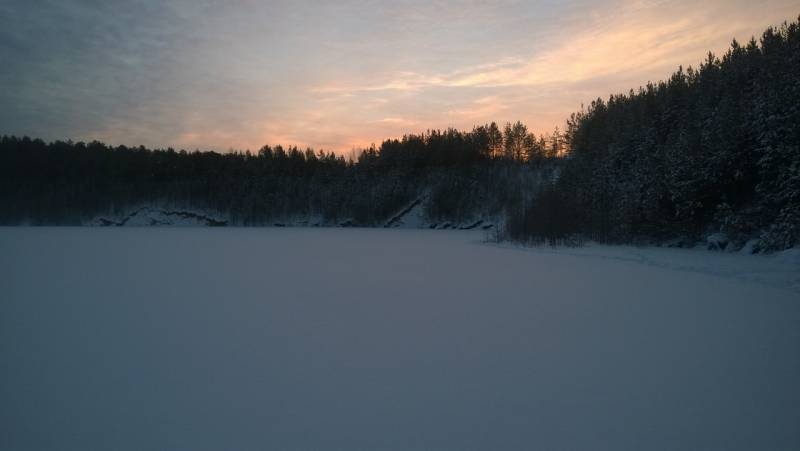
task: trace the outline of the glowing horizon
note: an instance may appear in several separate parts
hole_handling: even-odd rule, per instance
[[[742,42],[758,36],[766,27],[797,18],[800,9],[795,1],[769,0],[757,5],[744,1],[620,0],[520,3],[512,0],[444,2],[377,2],[351,1],[319,5],[241,0],[219,3],[213,1],[133,2],[113,1],[89,6],[84,1],[68,0],[39,7],[17,0],[0,7],[0,55],[7,64],[0,78],[6,88],[0,95],[0,134],[27,135],[47,139],[100,140],[108,143],[157,147],[256,150],[265,144],[306,146],[347,154],[349,150],[405,134],[452,127],[467,130],[480,123],[524,121],[536,134],[551,131],[585,103],[665,78],[679,66],[697,66],[709,51],[722,54],[734,38]]]

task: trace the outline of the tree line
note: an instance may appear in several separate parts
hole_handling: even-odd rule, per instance
[[[800,27],[794,22],[768,28],[757,42],[754,38],[742,45],[735,40],[721,58],[710,53],[698,68],[679,69],[666,80],[648,84],[635,91],[597,100],[568,120],[566,136],[570,152],[557,183],[541,188],[538,199],[517,212],[509,222],[508,236],[525,241],[562,241],[574,234],[605,242],[629,242],[635,240],[685,240],[690,243],[709,233],[725,233],[734,248],[753,238],[763,250],[783,249],[800,244]]]
[[[0,223],[45,225],[82,224],[99,215],[120,215],[144,204],[168,205],[215,211],[239,225],[266,225],[293,218],[313,217],[323,224],[379,225],[410,203],[423,198],[427,216],[433,220],[457,223],[481,217],[502,215],[506,205],[520,201],[532,175],[542,172],[562,149],[538,147],[538,143],[550,141],[548,136],[535,140],[522,123],[508,124],[505,134],[493,123],[465,132],[452,129],[405,135],[362,150],[354,161],[322,150],[266,145],[255,153],[236,151],[224,153],[119,146],[111,147],[97,141],[89,143],[65,141],[46,143],[42,140],[4,136],[0,140]],[[511,149],[524,149],[524,154],[513,153]]]

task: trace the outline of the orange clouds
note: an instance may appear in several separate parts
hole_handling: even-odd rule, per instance
[[[559,125],[584,103],[664,78],[679,66],[697,65],[709,50],[723,52],[733,37],[743,41],[770,25],[796,16],[798,7],[793,1],[769,0],[759,5],[741,0],[712,0],[700,3],[687,0],[610,0],[587,3],[575,0],[574,5],[537,15],[539,6],[499,0],[480,5],[481,15],[437,5],[432,11],[451,11],[453,24],[428,15],[429,7],[393,14],[355,9],[371,18],[369,34],[351,33],[334,18],[327,18],[328,34],[323,38],[306,29],[291,30],[289,37],[302,41],[299,52],[286,51],[273,58],[240,56],[230,75],[224,75],[218,91],[196,94],[206,102],[170,113],[180,127],[165,142],[181,147],[258,149],[264,143],[318,147],[342,153],[403,134],[451,126],[469,130],[475,124],[524,120],[535,133],[546,132]],[[256,54],[259,45],[272,46],[272,40],[247,42],[249,54]],[[278,60],[284,65],[280,78],[271,78]],[[99,136],[114,136],[114,129],[98,131]],[[486,29],[481,41],[471,35]],[[231,42],[220,52],[228,52],[235,48]],[[353,12],[342,6],[336,13]]]
[[[504,56],[475,65],[459,67],[444,71],[415,71],[381,72],[378,66],[375,75],[361,81],[329,80],[311,87],[316,113],[338,123],[344,134],[351,135],[350,143],[368,143],[378,139],[426,129],[453,126],[464,128],[494,120],[501,121],[525,120],[539,133],[563,124],[569,113],[595,98],[637,87],[649,81],[664,78],[679,65],[697,65],[709,50],[723,51],[734,36],[743,40],[789,13],[793,9],[783,4],[773,10],[753,7],[723,15],[718,10],[730,5],[719,2],[709,2],[699,5],[678,1],[620,1],[607,11],[587,11],[586,18],[554,31],[552,45],[531,54]]]

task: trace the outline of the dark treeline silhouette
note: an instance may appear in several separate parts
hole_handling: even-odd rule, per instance
[[[565,135],[571,152],[555,185],[541,188],[536,200],[508,220],[508,236],[521,241],[564,241],[577,235],[607,242],[628,242],[641,239],[664,241],[684,238],[692,244],[705,234],[724,233],[734,247],[757,237],[763,250],[783,249],[800,244],[800,28],[797,22],[766,30],[758,42],[754,39],[743,46],[735,41],[721,59],[710,54],[698,69],[680,69],[664,82],[650,83],[636,91],[593,102],[587,110],[571,115]]]
[[[735,247],[755,238],[761,250],[784,249],[800,242],[800,28],[797,22],[770,29],[743,46],[735,41],[720,59],[711,54],[697,69],[679,69],[669,79],[596,102],[569,118],[565,131],[535,138],[521,122],[500,127],[493,123],[465,132],[451,129],[407,136],[365,149],[354,162],[322,151],[266,146],[254,154],[243,152],[224,153],[109,147],[101,143],[44,142],[27,138],[0,138],[0,224],[83,224],[95,216],[122,214],[144,204],[160,204],[211,210],[225,215],[233,225],[260,225],[295,217],[319,218],[321,224],[381,225],[414,202],[422,203],[429,222],[462,222],[482,218],[504,218],[503,238],[534,243],[578,243],[585,239],[612,242],[650,241],[693,244],[707,235],[721,232]]]
[[[496,124],[476,127],[468,133],[452,129],[408,136],[362,150],[356,161],[346,161],[343,157],[321,151],[265,146],[257,152],[193,152],[107,146],[101,143],[45,142],[32,138],[0,137],[0,224],[28,223],[38,225],[84,224],[98,215],[123,215],[142,205],[153,204],[215,211],[237,225],[263,225],[295,218],[313,218],[322,224],[380,225],[408,205],[424,198],[425,213],[431,220],[456,223],[502,214],[507,205],[521,204],[525,189],[550,167],[555,155],[564,150],[541,144],[553,141],[546,137],[534,138],[521,123],[509,124],[505,136]]]

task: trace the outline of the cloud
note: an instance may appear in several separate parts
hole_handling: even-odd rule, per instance
[[[470,121],[474,124],[481,122],[489,122],[491,118],[497,117],[509,108],[505,99],[497,95],[492,95],[478,98],[464,106],[447,111],[448,116],[462,123],[465,121]]]
[[[424,99],[424,108],[391,110],[403,117],[418,117],[417,121],[407,121],[410,127],[425,122],[431,127],[455,126],[468,128],[477,123],[524,119],[540,132],[562,124],[568,115],[593,99],[640,86],[647,82],[665,78],[680,65],[697,65],[709,50],[724,51],[734,36],[745,39],[781,17],[782,12],[737,5],[726,14],[720,13],[720,2],[711,2],[689,6],[687,1],[640,0],[615,2],[603,8],[606,12],[581,12],[588,19],[564,22],[573,25],[552,31],[553,37],[546,45],[526,54],[506,55],[479,64],[456,67],[445,71],[404,71],[379,73],[362,82],[330,81],[314,87],[313,92],[346,95],[354,102],[370,103],[370,97],[376,92],[401,104],[405,98]],[[785,11],[790,9],[785,1],[781,6]],[[375,114],[386,113],[380,109]]]
[[[723,51],[733,36],[745,40],[768,25],[797,17],[796,0],[766,0],[758,4],[741,0],[613,0],[548,2],[403,0],[389,3],[360,0],[321,3],[198,0],[110,0],[106,1],[68,0],[33,2],[13,0],[0,4],[0,57],[6,64],[0,75],[0,133],[33,135],[49,139],[101,139],[113,144],[255,150],[265,143],[295,144],[344,151],[406,133],[451,126],[467,129],[480,122],[525,120],[537,133],[553,128],[585,102],[665,77],[679,65],[697,64],[708,50]]]
[[[419,91],[434,87],[471,88],[481,87],[490,88],[514,86],[545,86],[551,84],[573,84],[621,73],[649,73],[654,68],[661,69],[701,61],[709,46],[720,47],[720,42],[726,45],[732,37],[730,28],[721,28],[719,23],[707,20],[717,7],[686,8],[683,14],[665,20],[660,9],[669,3],[665,0],[639,0],[616,5],[620,9],[637,13],[629,13],[615,19],[603,15],[592,23],[583,23],[584,29],[562,31],[562,35],[554,47],[529,55],[506,56],[495,61],[469,67],[463,67],[444,72],[423,73],[406,71],[388,74],[377,82],[362,84],[349,84],[345,82],[332,82],[311,88],[313,92],[355,95],[359,93],[378,91]],[[659,73],[662,78],[668,73]]]
[[[410,126],[418,124],[418,121],[411,119],[404,118],[400,117],[386,117],[372,122],[375,122],[373,123],[390,124],[408,126]]]

